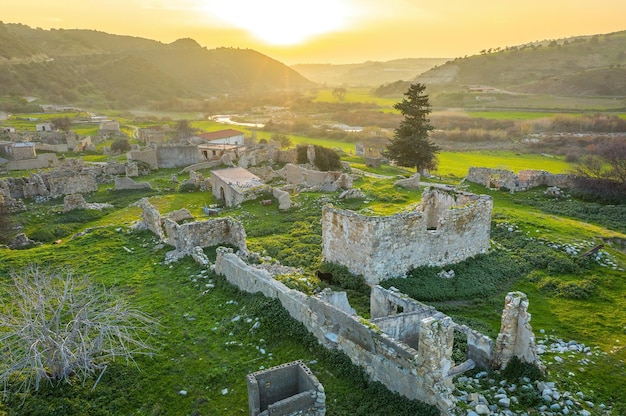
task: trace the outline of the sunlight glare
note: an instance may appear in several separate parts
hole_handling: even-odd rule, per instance
[[[280,0],[253,1],[245,0],[229,0],[228,2],[218,1],[210,1],[205,8],[210,14],[246,31],[261,40],[276,45],[293,45],[301,43],[315,36],[344,28],[350,15],[350,10],[345,1],[331,0],[317,0],[313,2],[308,1]]]

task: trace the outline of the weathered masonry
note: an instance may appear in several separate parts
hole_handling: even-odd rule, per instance
[[[555,186],[568,188],[572,186],[574,177],[573,175],[565,174],[554,174],[541,170],[521,170],[516,174],[509,170],[478,167],[470,167],[467,175],[465,179],[470,182],[477,183],[489,188],[507,190],[513,192],[526,190],[540,186]]]
[[[490,240],[491,214],[493,203],[491,197],[484,195],[477,195],[448,188],[427,188],[423,194],[421,202],[415,211],[396,214],[388,217],[362,215],[352,211],[337,209],[326,205],[322,212],[322,253],[324,260],[344,265],[353,273],[363,275],[368,284],[376,284],[387,278],[403,276],[412,268],[425,265],[437,266],[454,263],[484,252],[489,248]]]
[[[317,296],[308,296],[301,292],[289,288],[277,280],[266,270],[247,264],[230,249],[218,248],[215,271],[243,291],[253,293],[259,292],[268,297],[278,299],[293,318],[300,322],[327,348],[335,348],[344,352],[354,364],[363,367],[370,378],[383,383],[391,390],[411,399],[415,399],[434,405],[444,414],[449,414],[456,405],[453,377],[476,366],[484,368],[500,368],[514,355],[539,365],[532,330],[529,323],[530,316],[526,311],[528,303],[524,294],[512,293],[507,296],[501,329],[497,342],[465,326],[456,324],[451,318],[429,306],[416,301],[392,289],[388,290],[377,286],[373,287],[371,297],[371,321],[366,320],[357,315],[347,302],[343,292],[322,293]],[[467,357],[463,363],[453,363],[452,356],[455,330],[467,336]]]

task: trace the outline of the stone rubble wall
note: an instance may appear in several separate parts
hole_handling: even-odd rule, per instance
[[[114,190],[126,190],[147,189],[152,189],[152,185],[148,182],[135,182],[132,178],[126,177],[116,177],[114,182],[115,184]]]
[[[312,334],[326,347],[338,349],[346,353],[355,364],[363,367],[368,375],[374,380],[382,382],[391,390],[412,399],[420,400],[438,407],[445,415],[455,406],[452,381],[447,375],[452,364],[451,360],[453,336],[453,329],[450,318],[431,317],[421,321],[419,346],[417,350],[391,337],[358,316],[353,315],[317,297],[309,297],[298,291],[290,289],[273,278],[268,271],[249,266],[229,249],[218,248],[215,271],[243,291],[254,293],[259,292],[270,298],[277,298],[293,318],[303,323]]]
[[[444,315],[433,307],[413,299],[394,288],[385,289],[377,285],[372,288],[370,299],[370,307],[371,321],[376,324],[384,331],[392,335],[397,333],[397,337],[413,347],[418,336],[419,326],[416,322],[424,319]],[[467,337],[467,359],[473,361],[476,366],[485,369],[491,369],[494,357],[494,341],[489,337],[464,325],[452,322],[454,331],[464,333]]]
[[[322,211],[322,257],[327,261],[344,265],[354,274],[362,274],[368,284],[373,285],[387,278],[404,276],[411,268],[425,265],[439,266],[458,262],[480,253],[486,252],[490,244],[491,213],[493,202],[489,196],[458,193],[437,188],[430,188],[422,195],[422,202],[427,202],[415,211],[396,214],[388,217],[362,215],[352,211],[325,206]]]
[[[573,186],[574,175],[562,174],[553,174],[549,172],[541,170],[525,170],[519,171],[517,175],[513,172],[508,170],[479,167],[470,167],[465,180],[482,185],[489,188],[496,189],[506,189],[513,192],[518,191],[522,191],[541,186],[556,186],[564,188],[568,188]]]
[[[42,169],[54,167],[58,166],[59,162],[57,157],[55,153],[44,153],[37,155],[35,159],[19,160],[12,160],[8,161],[6,165],[6,169],[10,171],[19,170],[25,170]]]
[[[352,188],[352,179],[347,175],[342,172],[336,171],[329,171],[327,172],[309,169],[301,166],[288,163],[280,172],[287,182],[293,184],[302,185],[308,187],[318,187],[326,191],[332,192],[338,189],[348,189]]]
[[[164,230],[167,237],[165,242],[175,247],[176,251],[183,253],[192,253],[195,247],[210,247],[225,244],[233,245],[243,252],[247,252],[246,241],[246,234],[242,225],[231,218],[225,217],[202,221],[198,221],[179,224],[168,218],[163,219]]]
[[[501,320],[501,329],[496,341],[493,367],[497,369],[503,369],[512,357],[516,356],[523,362],[533,364],[542,369],[543,367],[539,357],[532,328],[530,324],[531,316],[527,311],[529,303],[526,295],[521,292],[512,292],[507,294]]]

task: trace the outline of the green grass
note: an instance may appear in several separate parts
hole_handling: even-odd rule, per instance
[[[392,106],[402,99],[378,97],[371,94],[371,89],[365,88],[347,88],[347,91],[342,102],[332,95],[333,89],[322,89],[316,92],[315,101],[322,102],[330,102],[335,103],[339,102],[354,103],[373,103],[385,110],[396,112]]]
[[[522,170],[528,169],[545,170],[551,173],[568,173],[573,169],[573,165],[564,161],[561,157],[555,157],[536,154],[520,153],[504,151],[483,151],[479,152],[442,152],[438,154],[439,162],[439,166],[435,174],[442,176],[446,176],[458,178],[462,178],[466,176],[470,166],[494,168],[510,170],[516,173]]]

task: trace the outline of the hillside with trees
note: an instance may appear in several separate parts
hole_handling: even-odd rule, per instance
[[[230,48],[206,49],[191,39],[181,39],[169,44],[141,38],[115,35],[89,30],[51,30],[35,29],[19,24],[0,24],[0,95],[40,97],[50,102],[126,108],[175,99],[206,99],[220,94],[259,93],[292,90],[311,87],[313,83],[285,65],[253,50]]]
[[[626,31],[611,33],[536,42],[517,46],[490,48],[472,56],[454,59],[426,71],[409,80],[392,82],[377,87],[376,94],[380,96],[399,96],[412,81],[426,84],[435,104],[466,104],[461,94],[469,92],[474,105],[477,100],[485,102],[497,100],[513,100],[530,95],[545,95],[575,97],[607,97],[620,99],[626,96]],[[476,99],[475,94],[480,94],[481,99]]]

